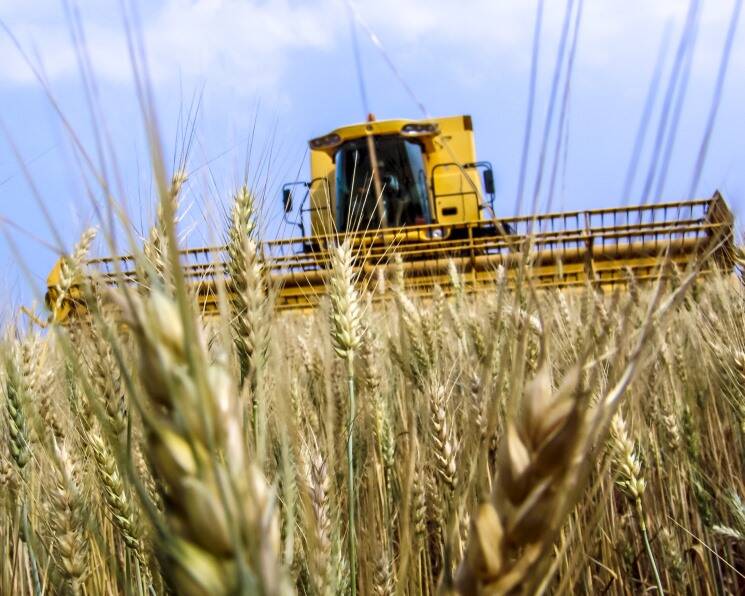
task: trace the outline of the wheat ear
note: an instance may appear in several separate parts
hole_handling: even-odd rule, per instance
[[[404,337],[407,343],[407,347],[413,357],[412,359],[405,358],[401,361],[406,365],[405,371],[417,388],[425,391],[425,383],[429,378],[434,364],[433,359],[422,332],[424,325],[417,309],[413,303],[404,292],[396,292],[395,296]]]
[[[6,355],[5,369],[5,386],[6,408],[10,440],[9,445],[12,458],[19,470],[23,471],[31,456],[29,430],[25,408],[25,396],[22,389],[22,378],[17,363],[17,350],[11,350],[11,353]]]
[[[31,543],[33,535],[29,518],[25,490],[25,481],[31,455],[29,425],[26,410],[28,399],[18,361],[20,358],[17,347],[13,345],[5,356],[5,362],[6,376],[4,385],[6,400],[6,407],[10,440],[10,450],[12,458],[15,463],[22,481],[22,495],[20,499],[21,539],[27,544],[33,586],[35,595],[41,594],[41,583],[37,560]]]
[[[308,555],[311,571],[312,582],[318,594],[326,594],[334,591],[336,587],[333,583],[333,566],[335,562],[332,556],[333,543],[332,539],[333,527],[330,498],[331,488],[331,480],[329,476],[327,464],[314,439],[313,443],[303,446],[303,458],[306,480],[306,484],[310,499],[310,511],[312,519],[313,533],[313,538]]]
[[[72,594],[76,596],[82,592],[84,580],[89,570],[89,540],[86,529],[86,505],[81,488],[78,467],[66,445],[55,446],[55,458],[57,465],[55,482],[50,491],[50,521],[55,547],[54,560],[66,586]]]
[[[231,284],[231,318],[233,337],[240,369],[240,388],[246,383],[250,391],[254,442],[261,461],[265,454],[266,419],[265,398],[261,393],[263,386],[259,381],[266,362],[269,344],[270,326],[273,310],[268,297],[264,268],[255,234],[256,228],[253,196],[244,184],[235,195],[228,233],[227,251],[228,255],[228,268]]]
[[[147,429],[148,453],[164,490],[164,507],[167,526],[159,528],[160,549],[171,586],[178,593],[224,595],[251,592],[278,595],[290,593],[286,578],[279,564],[280,536],[275,498],[259,469],[248,461],[241,420],[237,389],[233,384],[223,357],[211,365],[202,337],[196,334],[193,342],[186,338],[197,331],[193,320],[182,319],[175,303],[156,290],[129,318],[138,341],[146,403],[140,403]]]
[[[89,251],[97,232],[96,228],[89,228],[84,231],[76,245],[75,245],[71,254],[62,258],[60,265],[60,273],[59,282],[57,286],[57,294],[55,310],[60,310],[66,300],[70,300],[73,296],[72,290],[78,283],[81,277],[84,273],[84,267],[85,259]]]
[[[132,501],[113,454],[105,440],[95,428],[87,433],[87,440],[94,458],[97,474],[104,489],[103,494],[104,500],[112,521],[126,547],[133,553],[142,572],[145,576],[149,576],[148,565],[144,550],[142,536]]]
[[[508,422],[497,461],[498,473],[491,500],[480,505],[472,519],[470,536],[464,559],[457,572],[455,586],[461,594],[507,594],[523,581],[545,553],[547,539],[556,525],[563,497],[560,489],[572,460],[571,449],[580,430],[580,401],[577,397],[578,373],[576,368],[568,374],[558,391],[552,392],[548,366],[544,359],[534,379],[526,386],[522,416]]]
[[[610,436],[614,452],[614,458],[619,476],[618,483],[634,504],[634,509],[641,532],[646,553],[653,571],[657,589],[660,594],[664,594],[658,567],[650,544],[642,498],[646,488],[646,483],[641,472],[641,463],[636,446],[629,436],[625,420],[619,411],[612,419]]]
[[[174,288],[173,278],[170,272],[168,238],[166,219],[167,211],[175,217],[178,207],[180,193],[188,177],[185,171],[181,170],[174,173],[171,180],[170,186],[158,204],[155,223],[151,228],[148,237],[143,246],[143,251],[146,261],[154,273],[157,281],[163,284],[168,288]],[[140,271],[140,276],[143,281],[147,279],[147,271]],[[169,201],[170,209],[165,208],[164,201]]]
[[[256,228],[253,197],[244,184],[235,195],[228,233],[227,251],[228,255],[228,268],[232,285],[232,324],[241,372],[241,382],[250,377],[252,390],[255,390],[257,382],[255,373],[266,354],[268,345],[267,315],[269,315],[266,305],[267,300],[263,266],[260,258],[259,247],[254,237]]]

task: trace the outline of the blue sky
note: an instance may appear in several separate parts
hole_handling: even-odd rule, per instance
[[[259,191],[266,183],[265,234],[282,233],[275,223],[281,183],[306,174],[304,159],[307,139],[364,117],[353,54],[347,5],[341,0],[151,0],[139,3],[135,35],[144,41],[162,137],[169,159],[180,151],[184,135],[178,121],[196,96],[201,99],[187,165],[190,178],[185,197],[184,229],[191,231],[190,246],[218,240],[226,202],[245,171],[248,139],[253,138],[249,178]],[[479,158],[492,161],[498,180],[497,212],[513,214],[523,140],[536,4],[534,0],[474,0],[457,3],[444,0],[357,0],[354,5],[360,19],[376,34],[399,73],[431,115],[471,114],[474,120]],[[566,165],[561,167],[553,208],[578,209],[637,202],[649,163],[650,137],[630,197],[621,196],[635,135],[659,50],[669,30],[669,41],[659,95],[648,133],[652,136],[689,3],[684,0],[585,0],[567,112]],[[86,189],[92,180],[48,96],[8,34],[0,30],[0,225],[19,251],[36,284],[41,287],[60,247],[54,232],[68,250],[86,226],[96,224],[95,207]],[[135,225],[146,231],[153,214],[147,146],[137,102],[120,0],[68,0],[79,12],[96,81],[97,109],[117,155],[108,164],[115,162],[121,184],[117,188]],[[58,107],[90,154],[97,155],[91,115],[81,80],[70,24],[61,0],[0,0],[0,18],[44,77]],[[685,199],[705,125],[734,0],[703,0],[687,91],[666,182],[658,200]],[[736,37],[716,126],[697,195],[707,196],[719,187],[738,213],[745,195],[745,30]],[[358,23],[357,31],[370,109],[380,118],[421,116],[419,110]],[[532,190],[562,23],[567,0],[546,0],[527,186]],[[0,243],[0,292],[12,303],[29,302],[33,295],[5,238]],[[38,202],[42,202],[54,225],[46,223]],[[23,170],[33,179],[34,192]]]

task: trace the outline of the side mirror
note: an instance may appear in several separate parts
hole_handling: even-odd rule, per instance
[[[283,197],[282,195],[284,212],[287,213],[291,213],[293,206],[292,197],[292,193],[290,188],[283,188]]]
[[[492,169],[485,169],[483,172],[483,181],[485,193],[490,195],[494,194],[495,190],[494,175]]]

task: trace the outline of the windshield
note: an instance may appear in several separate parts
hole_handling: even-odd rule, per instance
[[[336,171],[336,222],[338,231],[342,232],[384,227],[395,227],[430,223],[425,174],[421,147],[417,142],[394,136],[373,137],[382,193],[382,209],[378,208],[367,138],[344,143],[335,154]]]

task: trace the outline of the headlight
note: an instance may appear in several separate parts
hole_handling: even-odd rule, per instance
[[[403,126],[400,133],[405,136],[417,136],[432,135],[438,133],[438,125],[434,123],[410,123]]]
[[[327,135],[313,139],[309,141],[309,145],[311,149],[318,149],[331,148],[336,146],[341,143],[341,138],[337,133],[332,133]]]

